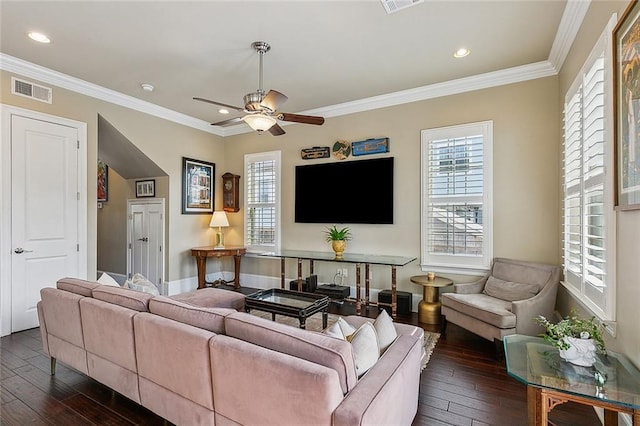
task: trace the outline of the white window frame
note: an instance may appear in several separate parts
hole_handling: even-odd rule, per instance
[[[423,130],[421,132],[421,270],[455,274],[482,275],[489,270],[493,256],[493,120]],[[479,134],[483,135],[483,186],[482,197],[483,219],[483,246],[482,255],[477,256],[454,254],[455,255],[429,254],[429,248],[430,233],[428,212],[431,199],[429,193],[429,155],[431,142],[440,140],[474,136]],[[457,197],[462,203],[468,197]]]
[[[566,243],[575,232],[575,227],[571,229],[565,217],[565,203],[576,191],[566,191],[565,178],[565,146],[568,134],[563,132],[562,208],[562,247],[564,276],[561,283],[574,298],[603,322],[610,333],[615,335],[616,306],[616,283],[615,270],[616,226],[613,199],[614,178],[613,93],[612,32],[618,17],[614,14],[589,55],[566,94],[564,110],[574,97],[578,94],[582,100],[583,94],[579,94],[582,89],[585,77],[599,58],[604,57],[604,176],[600,178],[602,182],[603,192],[604,243],[605,256],[604,283],[601,302],[589,297],[589,292],[594,292],[594,287],[588,280],[585,249],[587,245],[587,227],[585,203],[585,191],[591,178],[583,179],[584,171],[581,167],[580,175],[581,187],[579,191],[580,207],[580,247],[578,267],[570,267],[567,260],[571,249]],[[584,155],[580,155],[581,165],[585,162]],[[580,140],[584,141],[581,124]]]
[[[281,151],[272,151],[268,152],[246,154],[244,157],[244,175],[246,178],[244,193],[245,206],[244,211],[244,225],[245,223],[244,237],[245,245],[248,252],[260,253],[269,252],[279,252],[281,245]],[[260,245],[252,244],[249,238],[249,213],[254,204],[250,204],[250,199],[248,195],[248,190],[250,186],[249,178],[250,180],[249,167],[253,162],[274,161],[275,175],[275,198],[273,203],[269,203],[275,208],[274,241],[274,245]],[[264,206],[264,203],[255,203],[255,206]]]

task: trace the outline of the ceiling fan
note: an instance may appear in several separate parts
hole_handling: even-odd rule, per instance
[[[233,118],[214,123],[211,125],[222,126],[226,126],[242,122],[243,121],[260,134],[266,130],[273,135],[277,136],[285,134],[284,130],[277,122],[277,120],[302,123],[307,124],[322,125],[324,122],[324,117],[295,114],[278,111],[278,107],[286,101],[288,97],[278,91],[272,90],[265,94],[263,87],[263,57],[265,53],[269,51],[271,47],[268,43],[261,41],[252,42],[252,48],[256,50],[260,56],[259,89],[255,92],[249,93],[244,96],[244,106],[243,108],[199,97],[194,97],[193,99],[241,112],[245,112],[246,116]]]

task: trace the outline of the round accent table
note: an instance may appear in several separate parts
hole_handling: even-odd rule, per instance
[[[417,275],[410,278],[411,282],[424,286],[423,295],[423,300],[419,302],[418,311],[420,323],[431,324],[439,324],[441,313],[441,304],[439,298],[439,289],[442,287],[446,287],[452,285],[453,281],[447,278],[440,277],[436,276],[431,280],[428,279],[427,275]]]

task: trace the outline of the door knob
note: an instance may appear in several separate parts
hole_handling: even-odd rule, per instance
[[[20,254],[24,253],[33,252],[32,250],[24,250],[23,248],[19,247],[14,250],[14,251],[16,254]]]
[[[139,238],[138,241],[148,242],[148,238],[146,237],[142,237],[144,238]]]

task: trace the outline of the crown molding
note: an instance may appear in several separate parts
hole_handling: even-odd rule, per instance
[[[420,87],[362,99],[301,112],[299,114],[320,115],[327,117],[334,117],[436,98],[556,75],[557,71],[550,61],[542,61],[536,63],[525,65]],[[72,77],[5,54],[0,53],[0,69],[18,74],[30,78],[148,114],[223,137],[251,132],[245,125],[241,124],[224,128],[213,126],[206,122],[166,108]],[[294,123],[281,123],[281,125],[291,125]]]
[[[103,87],[23,60],[0,52],[0,69],[33,79],[91,97],[151,115],[220,136],[225,136],[223,132],[204,121],[121,93]]]
[[[542,61],[533,64],[525,65],[444,82],[367,98],[301,112],[299,114],[314,115],[321,115],[325,117],[334,117],[425,100],[510,84],[557,75],[556,70],[549,61]],[[235,135],[250,132],[244,125],[240,124],[225,128],[225,136]],[[290,124],[278,123],[282,126]]]
[[[549,61],[553,66],[555,70],[559,73],[574,41],[590,6],[592,0],[568,0],[565,7],[552,47],[549,54]]]

